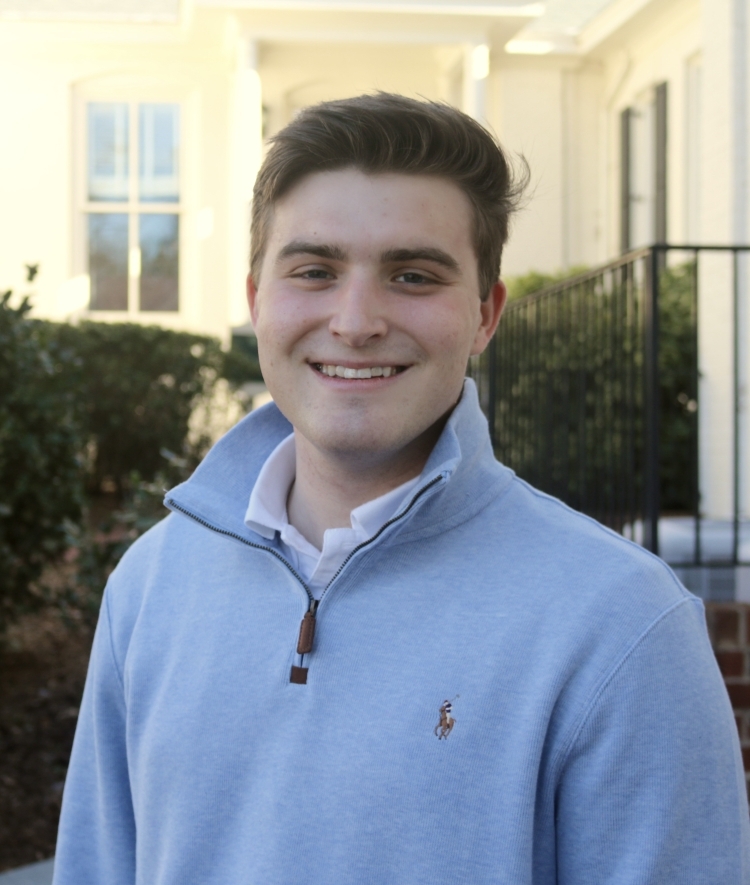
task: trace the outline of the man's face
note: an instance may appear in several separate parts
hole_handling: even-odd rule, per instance
[[[322,453],[355,461],[386,463],[434,442],[435,431],[460,397],[468,356],[483,351],[496,326],[505,298],[505,288],[499,282],[484,303],[479,298],[477,260],[471,240],[472,216],[469,200],[455,184],[440,178],[394,174],[369,175],[351,169],[308,175],[275,205],[258,287],[248,278],[248,296],[264,378],[276,403],[298,433]]]

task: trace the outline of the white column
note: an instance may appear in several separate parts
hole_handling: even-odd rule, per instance
[[[748,55],[748,39],[750,35],[750,3],[746,0],[732,0],[732,40],[733,176],[733,227],[734,243],[747,244],[750,239],[749,209],[748,202],[750,195],[749,172],[750,127],[749,98],[750,93]],[[743,256],[739,262],[738,294],[739,298],[737,323],[739,400],[739,455],[738,459],[739,479],[739,505],[741,517],[750,518],[750,389],[750,312],[749,279],[750,256]]]
[[[255,41],[243,36],[239,41],[236,70],[233,83],[229,199],[230,212],[229,235],[229,326],[238,326],[250,321],[245,295],[245,281],[249,267],[249,227],[253,185],[262,160],[262,101],[261,84],[257,62],[258,49]]]
[[[703,58],[701,92],[701,241],[705,243],[738,244],[748,243],[748,150],[749,140],[747,38],[750,0],[703,0]],[[701,363],[699,428],[700,436],[700,482],[703,512],[709,517],[730,519],[733,505],[733,360],[731,256],[712,257],[703,253],[699,283],[699,347]],[[750,442],[747,417],[747,389],[740,398],[740,449],[741,511],[750,512]],[[749,368],[747,260],[740,260],[740,380],[746,389]]]
[[[484,125],[486,124],[486,84],[490,69],[490,48],[485,42],[475,44],[467,44],[464,48],[463,83],[463,111]]]

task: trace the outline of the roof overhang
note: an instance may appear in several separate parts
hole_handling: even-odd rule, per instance
[[[180,20],[182,0],[0,0],[0,20],[12,21],[69,22],[121,22],[144,23],[165,23],[174,24]]]
[[[654,4],[655,0],[614,0],[582,28],[577,38],[578,51],[582,54],[587,54],[596,49],[639,14]]]
[[[342,12],[385,13],[403,15],[458,16],[505,17],[533,19],[544,12],[544,2],[524,2],[520,0],[467,0],[463,3],[458,0],[197,0],[197,6],[255,10],[306,12]]]
[[[657,7],[667,5],[674,0],[603,0],[597,10],[595,0],[581,0],[577,3],[564,4],[562,0],[553,0],[544,15],[528,23],[506,44],[505,49],[509,54],[530,55],[541,55],[552,54],[585,56],[594,52],[621,32],[640,15],[650,13]],[[560,15],[561,9],[568,12],[568,21]],[[574,18],[577,10],[578,19]]]
[[[258,41],[277,42],[330,42],[452,45],[463,44],[486,44],[496,51],[543,11],[543,4],[536,2],[484,0],[470,0],[464,3],[453,0],[192,0],[200,10],[223,10],[233,12],[242,31]]]

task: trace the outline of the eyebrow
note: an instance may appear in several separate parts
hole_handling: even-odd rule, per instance
[[[418,260],[427,260],[438,264],[453,272],[458,272],[460,268],[458,262],[448,253],[439,248],[427,247],[418,247],[414,248],[391,249],[381,254],[381,261],[384,263],[397,263]]]
[[[324,259],[342,261],[346,260],[346,252],[341,248],[334,245],[318,244],[310,242],[296,240],[289,243],[280,250],[277,257],[277,262],[289,257],[300,255],[313,255]]]
[[[427,260],[438,264],[453,272],[458,272],[460,268],[458,263],[450,254],[439,248],[425,246],[423,247],[390,249],[381,254],[380,259],[382,263],[398,263],[419,260]],[[328,260],[345,261],[347,257],[347,252],[338,245],[316,243],[298,240],[293,240],[279,251],[276,261],[280,262],[286,258],[301,255],[311,255]]]

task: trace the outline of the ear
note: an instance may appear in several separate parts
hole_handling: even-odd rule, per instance
[[[507,294],[506,286],[501,280],[493,285],[487,298],[480,303],[480,322],[471,352],[472,356],[482,353],[488,344],[496,329],[506,302]]]
[[[249,273],[246,280],[246,294],[252,322],[253,326],[255,326],[258,315],[258,291],[254,280]]]

